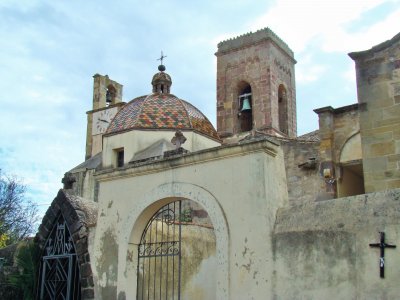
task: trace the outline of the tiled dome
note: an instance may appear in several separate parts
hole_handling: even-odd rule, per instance
[[[174,130],[178,129],[185,130],[193,130],[205,135],[216,140],[220,140],[216,131],[210,121],[195,107],[189,103],[171,94],[159,93],[154,93],[147,96],[142,96],[134,99],[128,103],[119,111],[111,122],[107,130],[106,134],[113,134],[134,129],[169,129]]]

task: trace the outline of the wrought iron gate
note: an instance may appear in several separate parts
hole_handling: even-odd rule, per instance
[[[47,240],[41,262],[41,268],[39,292],[39,300],[57,300],[61,299],[70,300],[81,299],[80,277],[78,264],[74,244],[67,225],[62,215],[60,215],[51,232]]]
[[[181,281],[181,219],[182,204],[180,199],[163,207],[155,213],[148,223],[142,235],[138,250],[137,289],[137,300],[174,299],[180,299]]]

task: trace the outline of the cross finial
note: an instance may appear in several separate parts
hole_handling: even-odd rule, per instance
[[[159,59],[156,60],[160,60],[161,65],[163,65],[163,59],[167,57],[166,54],[164,57],[163,51],[161,51],[161,55]]]

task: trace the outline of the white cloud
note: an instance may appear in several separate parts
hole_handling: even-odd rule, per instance
[[[312,55],[309,54],[302,57],[302,58],[298,63],[296,66],[296,79],[297,83],[304,84],[306,84],[314,82],[318,80],[327,70],[327,66],[313,62]]]
[[[350,32],[342,27],[338,27],[331,30],[328,35],[324,36],[322,48],[323,50],[328,52],[339,51],[344,51],[349,52],[349,48],[353,51],[358,51],[370,49],[373,46],[391,38],[398,33],[400,16],[400,6],[397,10],[393,11],[385,18],[379,22],[367,27],[366,29],[359,32]]]
[[[343,43],[349,40],[342,40],[343,36],[344,26],[360,17],[363,13],[383,3],[388,0],[328,0],[324,1],[318,0],[308,0],[304,1],[290,0],[278,0],[275,5],[265,14],[253,22],[249,23],[253,31],[265,27],[269,27],[285,40],[294,51],[298,53],[304,50],[311,41],[313,39],[319,36],[323,37],[326,43],[330,42],[335,43],[344,51],[348,49],[347,45]],[[393,1],[398,3],[398,0]]]

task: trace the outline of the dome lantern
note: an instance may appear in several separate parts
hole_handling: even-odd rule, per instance
[[[154,75],[152,81],[153,90],[151,91],[154,93],[160,93],[169,94],[170,92],[170,88],[172,84],[171,76],[164,72],[166,69],[164,65],[163,64],[163,59],[168,56],[164,56],[162,50],[161,52],[161,57],[157,60],[160,60],[161,64],[158,67],[159,72]]]

